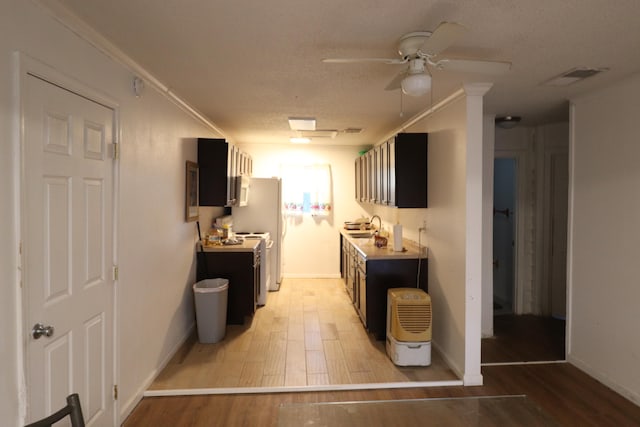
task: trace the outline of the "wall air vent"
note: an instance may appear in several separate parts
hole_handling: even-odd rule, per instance
[[[582,67],[580,68],[575,68],[564,73],[545,82],[544,85],[551,86],[567,86],[583,80],[587,78],[603,72],[608,70],[608,68],[594,68]]]

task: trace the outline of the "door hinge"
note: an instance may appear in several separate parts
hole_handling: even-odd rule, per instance
[[[113,387],[113,398],[114,400],[118,400],[118,387],[119,386],[115,385]]]
[[[119,158],[119,143],[113,143],[113,158],[114,160],[118,160]]]
[[[115,281],[117,281],[119,277],[119,270],[118,266],[113,266],[113,274],[112,274],[114,282]]]

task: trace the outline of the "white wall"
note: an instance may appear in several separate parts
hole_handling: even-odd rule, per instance
[[[467,385],[481,384],[480,359],[482,278],[483,224],[486,220],[483,210],[484,164],[482,96],[490,86],[480,85],[465,86],[465,93],[443,107],[407,128],[409,132],[429,132],[428,165],[428,284],[433,303],[433,341],[454,371],[459,374]]]
[[[119,405],[123,415],[131,410],[157,369],[185,336],[194,323],[190,286],[194,280],[193,252],[196,225],[184,222],[184,187],[185,161],[196,159],[195,137],[217,135],[149,87],[141,98],[134,97],[131,90],[133,74],[79,38],[34,3],[20,0],[4,0],[0,17],[0,188],[0,284],[0,396],[0,415],[3,425],[19,425],[25,400],[21,385],[22,371],[20,351],[22,340],[21,296],[18,273],[19,209],[19,140],[13,118],[16,111],[12,98],[13,84],[12,52],[21,51],[115,100],[119,105],[122,141],[121,145],[118,249],[120,264],[120,279],[118,285]]]
[[[265,177],[280,176],[280,165],[295,164],[331,164],[334,209],[333,215],[325,218],[317,218],[306,215],[287,219],[287,233],[285,238],[283,258],[283,273],[285,277],[340,277],[340,244],[339,231],[345,221],[350,221],[363,215],[369,215],[366,211],[367,206],[355,202],[355,185],[354,162],[362,147],[305,145],[240,144],[241,149],[253,157],[254,177]]]
[[[572,109],[572,137],[570,143],[570,166],[569,259],[569,340],[568,357],[570,361],[619,392],[640,404],[640,372],[638,368],[640,351],[640,329],[638,325],[638,309],[640,298],[638,250],[640,239],[640,169],[637,164],[640,157],[638,118],[640,110],[640,76],[637,75],[606,90],[575,100]]]

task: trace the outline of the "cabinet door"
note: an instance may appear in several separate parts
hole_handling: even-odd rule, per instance
[[[396,206],[400,208],[427,208],[428,175],[427,171],[428,143],[428,135],[425,133],[401,133],[396,135],[395,154],[395,173],[396,191],[395,198]]]
[[[388,159],[388,165],[387,169],[388,177],[387,191],[388,205],[391,206],[396,206],[396,143],[395,138],[391,138],[387,143]]]
[[[360,202],[361,198],[361,164],[360,157],[358,157],[355,161],[355,200]]]
[[[357,281],[356,285],[358,289],[358,303],[357,310],[358,308],[358,313],[365,328],[367,327],[367,302],[366,269],[364,260],[360,259],[359,261],[360,265],[357,271]]]
[[[227,201],[226,205],[230,206],[235,204],[236,198],[236,182],[234,174],[236,162],[236,153],[233,146],[230,143],[228,148],[227,173]]]
[[[224,278],[229,280],[227,310],[227,324],[243,324],[246,316],[252,316],[256,308],[256,285],[256,281],[259,277],[259,266],[256,272],[253,252],[197,252],[196,277],[198,281],[211,278]]]
[[[380,203],[384,205],[389,205],[389,154],[388,141],[379,146],[379,184],[380,182],[379,195]]]
[[[246,157],[244,152],[242,151],[238,151],[238,175],[241,176],[246,174],[246,166],[245,161],[246,163]]]
[[[223,139],[198,138],[198,145],[199,183],[199,202],[200,206],[224,206],[228,204],[229,196],[229,184],[227,172],[229,167],[228,162],[230,158],[229,155],[228,143]]]
[[[362,192],[360,202],[369,202],[369,158],[368,154],[365,154],[360,157],[361,165],[361,176]]]
[[[370,184],[369,201],[371,203],[377,203],[378,196],[377,177],[377,153],[375,149],[368,151],[369,161],[369,180]]]

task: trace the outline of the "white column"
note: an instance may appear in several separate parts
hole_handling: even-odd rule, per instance
[[[467,98],[467,114],[466,121],[467,139],[466,162],[466,217],[465,306],[465,361],[463,381],[465,385],[482,385],[483,381],[481,373],[481,346],[482,288],[483,268],[489,268],[491,264],[483,265],[483,223],[488,220],[483,210],[483,97],[493,85],[490,83],[475,83],[463,85]]]

